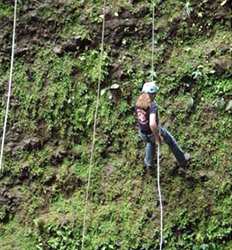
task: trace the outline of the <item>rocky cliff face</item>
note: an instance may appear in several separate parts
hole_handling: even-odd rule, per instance
[[[100,54],[102,1],[19,1],[18,11],[15,64],[13,82],[13,90],[6,142],[4,172],[0,177],[0,239],[1,249],[80,249],[81,235],[94,115]],[[178,168],[166,145],[161,146],[161,182],[164,199],[164,227],[165,249],[191,249],[228,250],[232,248],[231,209],[232,205],[231,194],[232,161],[231,156],[232,116],[232,63],[231,2],[226,0],[184,1],[155,1],[155,75],[160,91],[157,101],[160,107],[161,121],[175,136],[182,147],[192,155],[191,166],[187,169]],[[159,241],[159,207],[156,187],[156,176],[143,175],[143,164],[144,144],[138,139],[133,112],[133,105],[143,83],[151,77],[151,50],[152,6],[148,1],[108,1],[106,11],[105,48],[103,62],[100,105],[97,128],[97,138],[90,192],[90,204],[88,210],[86,249],[157,249]],[[9,71],[13,15],[13,1],[2,0],[0,4],[0,120],[3,121]]]

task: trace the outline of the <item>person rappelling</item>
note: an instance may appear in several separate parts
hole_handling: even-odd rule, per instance
[[[169,131],[165,128],[160,126],[158,108],[158,106],[155,100],[156,95],[159,89],[155,82],[148,82],[143,85],[142,92],[137,99],[136,104],[135,111],[137,119],[139,132],[140,136],[146,144],[145,153],[144,164],[147,170],[151,171],[154,164],[154,159],[156,144],[160,144],[164,141],[168,145],[178,162],[180,166],[184,167],[188,164],[190,157],[189,153],[184,153],[182,149],[178,145],[176,141]]]

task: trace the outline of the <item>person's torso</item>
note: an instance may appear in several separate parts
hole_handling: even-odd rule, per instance
[[[154,102],[152,102],[151,106],[146,110],[145,110],[141,108],[136,106],[135,108],[138,125],[141,132],[147,134],[151,134],[152,132],[150,128],[149,121],[150,115],[151,113],[155,113],[156,115],[156,119],[157,125],[159,124],[158,109],[158,107],[156,103]]]

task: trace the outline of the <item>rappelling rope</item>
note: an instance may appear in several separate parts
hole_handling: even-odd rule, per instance
[[[17,12],[17,0],[15,0],[14,9],[14,18],[13,27],[12,46],[11,56],[10,73],[8,85],[8,93],[6,106],[4,122],[2,138],[1,146],[0,159],[0,172],[2,171],[3,167],[3,162],[2,164],[3,158],[4,149],[7,123],[9,110],[11,93],[12,85],[13,67],[14,63],[15,45],[16,26]]]
[[[151,67],[152,81],[154,81],[154,42],[155,44],[154,39],[154,28],[155,30],[154,26],[155,10],[155,6],[153,1],[152,16],[152,63]]]
[[[160,250],[162,250],[163,238],[163,213],[162,198],[160,182],[160,142],[157,147],[157,181],[158,191],[160,207]]]
[[[93,166],[93,161],[95,145],[96,135],[96,129],[98,112],[99,106],[100,96],[100,92],[102,76],[102,60],[104,51],[104,47],[105,27],[105,14],[106,0],[104,0],[103,9],[103,14],[102,29],[101,44],[100,61],[98,65],[98,73],[99,71],[98,81],[97,96],[95,113],[94,118],[93,132],[91,150],[90,160],[89,164],[88,177],[88,181],[86,191],[85,201],[84,216],[83,222],[82,237],[82,243],[81,250],[85,249],[84,248],[85,239],[86,227],[86,221],[87,211],[89,203],[89,192],[91,179],[91,175]]]
[[[160,182],[160,143],[158,143],[157,148],[157,183],[159,199],[160,209],[160,248],[158,249],[162,250],[163,238],[163,213],[162,198]],[[154,46],[155,42],[154,39],[155,33],[154,35],[155,25],[155,5],[153,0],[152,11],[152,64],[151,68],[152,72],[152,81],[154,81]]]

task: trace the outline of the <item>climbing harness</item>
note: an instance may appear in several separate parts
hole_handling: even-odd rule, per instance
[[[101,82],[102,78],[101,79],[102,73],[102,60],[104,51],[104,47],[105,27],[105,14],[106,4],[106,0],[104,0],[103,7],[103,13],[102,30],[101,43],[100,58],[100,62],[98,65],[98,74],[99,72],[98,81],[97,96],[95,113],[94,118],[93,132],[91,150],[90,160],[89,164],[88,175],[88,181],[86,191],[85,201],[84,216],[83,222],[82,237],[82,243],[81,250],[85,249],[84,248],[85,239],[86,227],[86,221],[87,211],[89,203],[89,192],[90,186],[91,176],[93,165],[93,161],[95,145],[96,135],[96,129],[98,113],[100,97]]]
[[[8,116],[9,110],[11,93],[12,85],[13,67],[14,63],[15,45],[16,24],[17,14],[17,0],[15,0],[14,9],[14,18],[13,27],[12,46],[11,56],[10,73],[8,85],[8,91],[6,107],[5,114],[3,130],[1,146],[0,159],[0,173],[3,169],[3,165],[2,160],[3,162],[3,157],[5,141],[6,132]]]
[[[163,238],[163,213],[162,198],[160,180],[160,143],[158,143],[157,150],[157,183],[159,200],[160,208],[160,248],[158,249],[162,250]],[[155,20],[155,5],[153,0],[152,13],[152,63],[151,67],[152,73],[152,81],[154,81],[154,42],[154,35],[155,26],[154,28]]]

